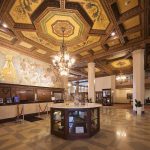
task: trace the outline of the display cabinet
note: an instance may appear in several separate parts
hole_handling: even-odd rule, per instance
[[[52,116],[51,123],[51,128],[53,129],[52,132],[53,133],[54,133],[59,136],[62,137],[64,136],[65,132],[65,121],[64,120],[65,116],[65,112],[64,111],[60,109],[57,109],[53,110],[52,108],[51,112],[52,112],[51,118]]]
[[[96,103],[98,103],[102,104],[102,98],[103,100],[102,91],[97,91],[95,92],[96,98]]]
[[[99,113],[100,115],[99,107],[91,107],[91,108],[84,106],[85,107],[67,108],[51,108],[51,133],[55,135],[66,139],[70,139],[85,138],[89,137],[95,134],[99,131],[100,127],[100,122]]]
[[[102,96],[103,96],[102,100],[102,104],[105,106],[111,106],[113,104],[111,96],[111,89],[102,89]]]

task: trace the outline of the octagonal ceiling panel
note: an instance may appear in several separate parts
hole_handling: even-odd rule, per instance
[[[105,30],[106,30],[106,29],[108,26],[110,22],[107,15],[106,14],[106,13],[100,1],[101,0],[69,0],[67,1],[75,2],[79,2],[90,17],[94,23],[92,28],[94,29]]]
[[[44,0],[29,0],[31,1],[27,0],[16,0],[12,7],[13,8],[11,8],[9,13],[15,23],[19,23],[32,24],[31,19],[30,21],[30,16],[43,1]]]
[[[22,32],[23,36],[30,40],[42,45],[43,46],[48,48],[54,51],[59,51],[60,49],[59,48],[61,47],[51,44],[51,43],[46,41],[38,36],[36,32],[22,31],[21,34]]]
[[[66,29],[64,31],[64,37],[69,37],[74,34],[74,31],[75,27],[71,24],[73,23],[71,23],[67,20],[57,20],[51,25],[53,33],[59,37],[62,37],[62,29]]]
[[[62,28],[65,28],[64,37],[65,35],[65,43],[68,45],[76,44],[80,41],[83,41],[87,39],[88,34],[91,27],[90,26],[86,21],[80,14],[78,11],[74,10],[67,10],[59,11],[49,8],[47,8],[34,22],[36,28],[40,36],[46,40],[50,41],[54,44],[59,46],[62,41]]]
[[[111,63],[111,64],[114,68],[118,69],[126,67],[128,67],[132,64],[131,63],[129,59],[120,59],[122,60],[118,60]]]

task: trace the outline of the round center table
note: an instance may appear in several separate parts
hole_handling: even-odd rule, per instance
[[[100,109],[101,105],[100,104],[92,103],[88,103],[84,105],[75,106],[73,103],[71,103],[67,105],[64,103],[54,104],[50,106],[51,112],[51,134],[52,134],[65,139],[72,139],[87,138],[92,136],[99,132],[100,128]]]

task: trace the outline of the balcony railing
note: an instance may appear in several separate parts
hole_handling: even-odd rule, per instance
[[[133,79],[131,78],[128,79],[128,77],[125,82],[120,83],[119,81],[116,81],[116,88],[132,88],[133,86]],[[147,77],[146,75],[145,80],[145,85],[146,87],[150,87],[150,76]]]

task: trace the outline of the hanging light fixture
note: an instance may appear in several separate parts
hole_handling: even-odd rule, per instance
[[[62,27],[62,33],[63,39],[62,44],[60,48],[60,52],[54,57],[53,62],[54,66],[59,70],[60,74],[60,75],[65,76],[69,75],[69,71],[72,66],[75,62],[75,59],[70,57],[69,52],[68,54],[67,49],[64,42],[64,36],[65,28]]]
[[[127,78],[126,77],[123,73],[120,73],[117,77],[116,75],[116,80],[121,84],[126,81]]]

